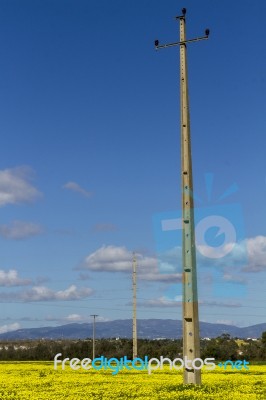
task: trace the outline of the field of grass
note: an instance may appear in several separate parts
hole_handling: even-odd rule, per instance
[[[134,399],[138,400],[147,399],[151,400],[156,399],[160,400],[169,399],[187,400],[202,399],[245,400],[266,399],[266,365],[251,365],[249,371],[225,371],[217,368],[213,371],[202,371],[202,387],[182,386],[182,375],[180,371],[170,370],[166,367],[162,370],[155,371],[150,375],[145,371],[130,371],[124,370],[113,376],[110,371],[81,370],[73,371],[68,367],[64,370],[53,370],[53,363],[47,362],[0,362],[0,400],[59,400],[63,399],[76,400],[91,400]]]

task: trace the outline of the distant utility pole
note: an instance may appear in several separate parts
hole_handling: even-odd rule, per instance
[[[93,317],[93,361],[95,357],[95,327],[96,317],[98,317],[98,315],[94,314],[89,316]]]
[[[163,45],[160,45],[158,40],[155,41],[155,48],[160,49],[175,46],[180,46],[180,86],[181,108],[181,155],[182,205],[183,235],[182,243],[183,267],[183,359],[191,360],[188,364],[188,368],[184,368],[184,373],[183,380],[185,384],[190,384],[201,385],[201,369],[196,369],[192,362],[193,360],[200,357],[200,344],[199,327],[198,304],[197,285],[196,262],[195,239],[193,191],[192,164],[190,129],[189,100],[188,93],[187,62],[187,56],[186,51],[187,43],[208,39],[209,33],[209,29],[205,29],[205,36],[187,40],[186,37],[186,9],[183,7],[181,16],[174,17],[180,22],[180,41]]]
[[[136,308],[136,285],[137,287],[136,278],[136,269],[137,263],[135,253],[133,253],[133,271],[132,275],[133,287],[133,359],[137,358],[137,327]]]

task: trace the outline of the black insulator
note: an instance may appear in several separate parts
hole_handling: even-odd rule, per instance
[[[211,30],[207,29],[205,31],[206,36],[209,36],[210,31]]]
[[[186,8],[182,8],[182,12],[184,16],[186,13]]]
[[[155,43],[154,41],[156,48],[159,44],[159,40],[155,40]]]

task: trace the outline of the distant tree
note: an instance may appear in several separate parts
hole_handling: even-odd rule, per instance
[[[240,346],[240,353],[239,358],[244,360],[244,359],[248,361],[251,360],[259,360],[260,358],[260,354],[259,356],[260,350],[260,346],[259,342],[250,340],[246,341]]]
[[[224,333],[217,338],[217,339],[219,343],[221,343],[228,342],[231,338],[230,334],[226,333]]]
[[[51,357],[50,352],[48,348],[47,343],[43,342],[45,343],[38,343],[38,344],[35,349],[35,359],[38,360],[50,360]]]
[[[209,357],[213,357],[217,360],[223,361],[230,360],[236,360],[238,357],[238,346],[235,340],[231,338],[229,334],[223,334],[216,339],[212,339],[206,342],[201,342],[202,349],[201,356],[203,358]]]

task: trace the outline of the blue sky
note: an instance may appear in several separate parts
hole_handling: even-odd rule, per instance
[[[18,0],[0,2],[0,175],[0,300],[2,304],[0,332],[20,328],[89,321],[91,314],[99,314],[101,320],[131,318],[131,257],[134,250],[138,259],[138,318],[181,318],[180,249],[180,232],[172,231],[169,235],[159,232],[154,221],[179,217],[181,202],[180,175],[179,86],[179,49],[173,48],[156,52],[153,44],[155,38],[164,43],[179,40],[179,25],[173,18],[185,6],[187,10],[187,38],[203,35],[207,26],[211,32],[209,40],[188,45],[189,81],[194,178],[198,220],[209,215],[222,215],[231,221],[237,233],[235,249],[221,261],[206,252],[212,246],[217,247],[223,236],[209,230],[209,248],[198,252],[198,268],[200,315],[201,321],[233,323],[242,326],[265,322],[266,232],[266,169],[265,152],[266,56],[265,27],[266,4],[263,0],[225,1],[130,1]],[[169,271],[160,269],[160,242],[165,248]],[[233,184],[231,196],[222,196]]]

